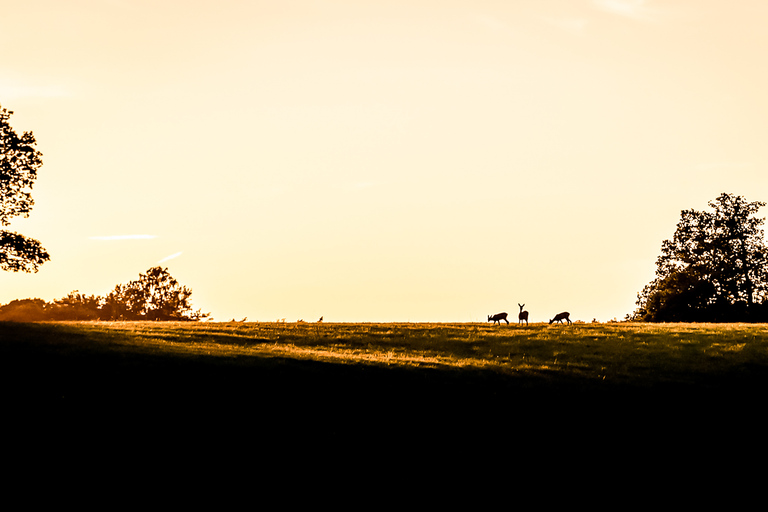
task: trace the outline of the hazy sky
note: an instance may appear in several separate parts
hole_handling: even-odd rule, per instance
[[[15,112],[10,121],[17,132],[33,130],[44,162],[34,190],[35,210],[10,228],[41,241],[52,257],[36,274],[0,272],[0,303],[32,296],[54,301],[74,290],[101,296],[159,263],[192,291],[193,304],[217,319],[361,321],[485,321],[488,314],[518,311],[517,303],[525,303],[532,321],[545,321],[564,309],[582,321],[617,319],[634,310],[637,292],[652,279],[662,240],[672,236],[682,208],[702,209],[723,191],[768,202],[768,3],[764,0],[287,0],[273,1],[197,0],[3,0],[0,28],[0,105]]]

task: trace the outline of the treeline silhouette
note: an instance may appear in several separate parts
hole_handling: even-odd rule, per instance
[[[197,321],[210,315],[193,309],[190,300],[192,292],[188,287],[180,285],[168,272],[167,268],[152,267],[137,280],[124,284],[118,284],[107,296],[84,295],[75,290],[63,298],[48,303],[40,298],[15,300],[0,307],[0,321],[32,322],[36,321],[91,320],[104,320],[108,321],[127,320],[180,321]]]
[[[749,202],[743,197],[724,193],[708,203],[712,211],[683,210],[673,238],[662,242],[662,253],[657,259],[656,278],[638,294],[637,309],[628,319],[659,322],[768,322],[768,251],[762,226],[765,219],[755,217],[755,213],[767,203],[759,201]]]
[[[750,304],[745,301],[730,302],[729,300],[720,298],[711,303],[705,303],[709,296],[702,297],[697,289],[693,288],[678,294],[671,294],[665,298],[655,296],[648,302],[647,309],[642,314],[630,319],[634,320],[654,322],[703,322],[726,323],[768,323],[768,302]]]

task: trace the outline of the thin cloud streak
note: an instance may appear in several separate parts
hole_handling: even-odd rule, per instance
[[[154,235],[146,235],[141,234],[137,235],[120,235],[98,236],[93,236],[88,239],[95,240],[105,241],[118,240],[138,240],[151,239],[158,238]]]
[[[157,264],[160,264],[181,256],[183,254],[183,250],[179,252],[175,253],[168,256],[158,261]]]

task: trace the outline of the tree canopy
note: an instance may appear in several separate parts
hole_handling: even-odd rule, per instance
[[[758,201],[749,203],[744,197],[724,193],[708,204],[714,211],[683,210],[673,238],[662,242],[661,254],[657,260],[656,278],[638,294],[637,307],[632,318],[647,321],[768,321],[768,253],[762,228],[765,219],[753,216],[767,203]]]
[[[189,300],[193,291],[182,285],[168,273],[167,268],[152,267],[144,274],[140,274],[139,279],[123,285],[117,285],[104,301],[104,307],[110,318],[114,319],[179,320],[192,319],[196,320],[206,315],[193,311]]]
[[[105,297],[87,296],[76,291],[61,299],[48,303],[40,299],[31,299],[15,300],[6,305],[0,307],[0,320],[11,321],[76,320],[147,320],[194,321],[206,318],[208,314],[193,310],[190,301],[192,291],[172,277],[166,268],[152,267],[145,273],[139,275],[139,279],[117,286]]]
[[[32,132],[25,132],[20,136],[13,130],[8,121],[13,112],[0,107],[0,225],[7,228],[11,218],[18,216],[28,217],[34,203],[30,193],[39,168],[42,164],[42,154],[35,149],[36,141]],[[0,230],[0,268],[7,271],[15,271],[36,272],[41,264],[51,258],[38,241],[8,230]]]

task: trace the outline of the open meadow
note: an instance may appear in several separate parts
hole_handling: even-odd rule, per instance
[[[3,331],[13,330],[16,339],[28,337],[32,347],[56,349],[58,344],[74,350],[88,348],[100,353],[163,355],[182,361],[205,358],[247,365],[249,361],[287,360],[321,362],[338,367],[353,366],[392,370],[440,372],[516,378],[533,381],[565,381],[586,388],[620,386],[648,389],[659,386],[716,388],[745,379],[768,379],[768,324],[676,324],[626,323],[554,325],[543,324],[494,326],[490,324],[450,323],[285,323],[269,322],[249,323],[143,322],[56,322],[2,326]]]
[[[689,410],[717,414],[758,414],[768,387],[768,324],[655,324],[625,323],[501,325],[473,323],[341,323],[51,322],[47,323],[0,323],[0,361],[3,377],[2,396],[6,403],[20,401],[52,407],[119,407],[135,411],[147,408],[216,407],[223,409],[230,405],[268,417],[289,410],[315,418],[329,411],[346,416],[408,414],[455,414],[457,419],[475,415],[493,415],[580,412],[638,414],[640,410],[662,416]]]

